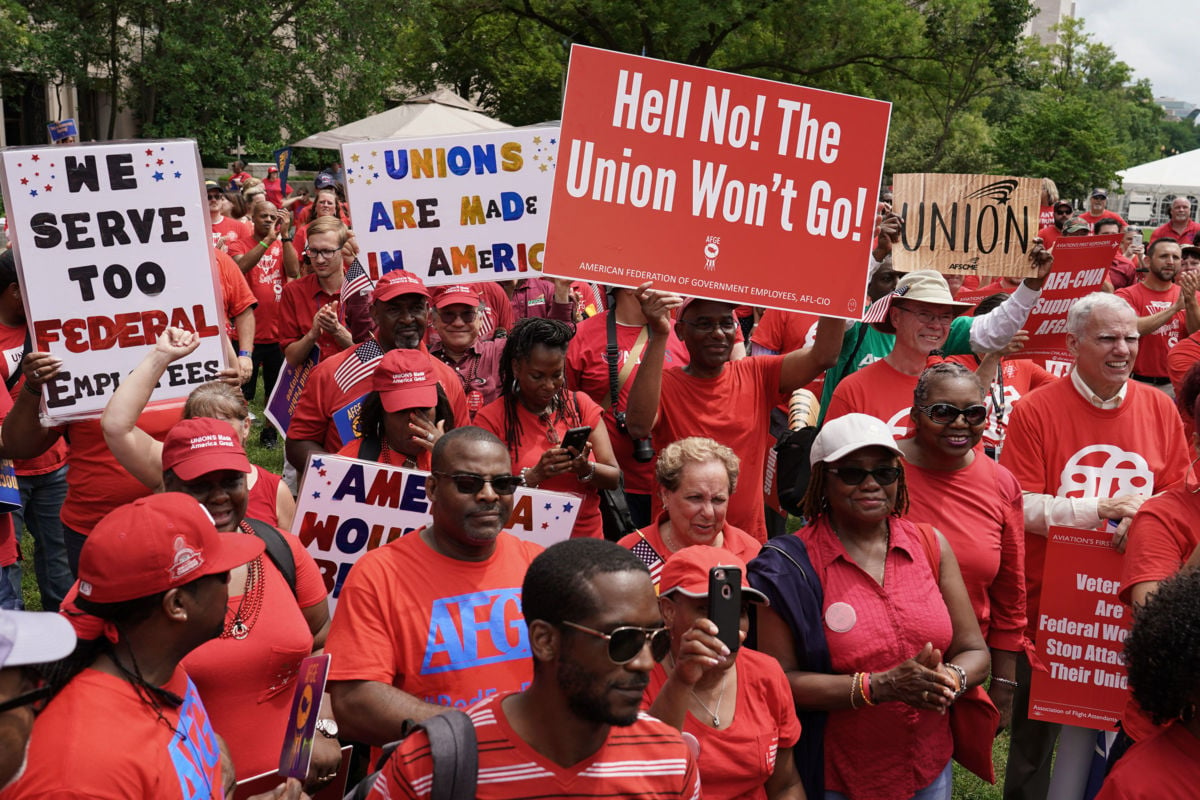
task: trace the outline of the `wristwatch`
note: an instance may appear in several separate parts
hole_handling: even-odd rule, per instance
[[[339,728],[335,720],[331,718],[319,718],[315,724],[315,730],[327,739],[338,739]]]

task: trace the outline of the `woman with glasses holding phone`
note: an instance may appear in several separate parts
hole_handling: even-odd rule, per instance
[[[506,339],[500,361],[500,397],[480,410],[474,423],[496,434],[507,444],[514,466],[528,486],[576,494],[581,503],[571,537],[603,538],[599,489],[616,489],[620,484],[620,475],[599,405],[584,393],[568,390],[565,385],[565,359],[567,346],[573,334],[572,327],[558,320],[531,317],[518,321]],[[571,441],[577,436],[586,438],[576,444]]]
[[[1016,663],[1026,623],[1023,502],[1020,485],[1010,471],[984,455],[979,446],[988,418],[984,390],[975,374],[958,363],[944,362],[930,365],[918,378],[910,420],[915,435],[897,443],[905,460],[909,507],[906,519],[936,526],[954,551],[979,627],[990,649],[993,676],[988,692],[1001,714],[1001,726],[1009,725],[1016,679]]]
[[[937,531],[900,518],[908,503],[900,451],[884,422],[864,414],[848,414],[826,423],[811,447],[812,477],[802,505],[809,525],[797,533],[813,574],[800,567],[800,560],[769,545],[750,566],[751,584],[768,596],[772,606],[758,609],[758,647],[777,658],[788,676],[795,704],[799,710],[826,712],[821,763],[825,800],[910,798],[950,800],[953,742],[947,710],[970,688],[981,683],[988,674],[989,658],[953,553]],[[819,620],[796,609],[810,601]],[[815,797],[813,775],[809,773],[805,788]],[[796,598],[798,583],[808,587],[806,598]]]

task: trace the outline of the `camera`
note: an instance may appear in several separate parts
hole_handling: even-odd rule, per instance
[[[633,439],[633,458],[639,463],[649,463],[654,459],[655,451],[651,440],[648,436],[647,438]],[[625,435],[630,436],[626,423],[626,415],[624,411],[614,412],[614,417],[616,421],[619,431]]]

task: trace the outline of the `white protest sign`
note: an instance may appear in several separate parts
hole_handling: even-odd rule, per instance
[[[304,476],[292,530],[316,561],[320,569],[334,610],[348,572],[360,556],[430,523],[429,503],[424,488],[429,473],[334,455],[311,456]],[[572,494],[520,487],[513,498],[513,510],[505,531],[545,547],[570,537],[581,499]]]
[[[186,396],[194,386],[212,379],[224,363],[224,323],[220,289],[214,271],[208,211],[195,141],[165,140],[4,149],[0,163],[11,236],[35,350],[47,351],[62,359],[61,372],[45,386],[44,403],[52,420],[99,416],[120,379],[140,362],[161,331],[169,325],[200,333],[203,342],[192,355],[169,366],[152,397],[153,403]]]
[[[394,268],[414,272],[429,286],[535,277],[541,272],[559,131],[557,127],[537,127],[429,138],[347,143],[342,146],[350,208],[357,238],[372,281]]]

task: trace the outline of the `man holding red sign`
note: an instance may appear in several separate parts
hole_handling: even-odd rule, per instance
[[[1117,291],[1117,295],[1127,300],[1138,316],[1138,331],[1142,338],[1132,376],[1135,380],[1155,386],[1173,396],[1169,378],[1167,359],[1169,350],[1185,335],[1200,329],[1200,306],[1196,298],[1197,281],[1191,276],[1180,276],[1180,284],[1174,282],[1181,264],[1181,251],[1179,245],[1169,237],[1153,241],[1148,247],[1146,262],[1150,272],[1140,282]]]

